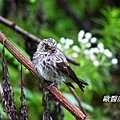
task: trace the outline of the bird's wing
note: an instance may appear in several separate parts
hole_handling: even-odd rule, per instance
[[[61,58],[61,62],[60,60],[58,61],[56,61],[56,65],[61,72],[62,72],[71,78],[74,82],[78,84],[78,85],[83,92],[84,90],[83,91],[84,86],[85,85],[89,85],[87,83],[77,77],[75,73],[71,68],[68,63],[67,64],[66,57],[64,60],[61,56],[59,59]],[[67,83],[70,84],[71,86],[71,83]],[[72,84],[72,86],[73,86],[73,85]]]

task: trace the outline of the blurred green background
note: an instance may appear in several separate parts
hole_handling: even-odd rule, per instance
[[[82,102],[82,106],[86,111],[90,119],[91,120],[120,120],[120,102],[103,102],[103,98],[108,95],[111,97],[115,95],[120,96],[120,4],[119,0],[56,0],[5,0],[0,0],[0,15],[7,19],[15,23],[25,30],[33,34],[37,37],[41,39],[52,37],[58,42],[58,47],[62,52],[79,62],[80,66],[71,65],[74,70],[78,76],[86,81],[90,85],[85,88],[85,92],[83,94],[79,89],[77,85],[75,85],[76,91]],[[25,91],[28,113],[28,120],[38,120],[43,113],[43,109],[41,103],[41,94],[38,87],[38,83],[36,79],[29,73],[30,72],[23,67],[24,77],[24,81]],[[14,91],[15,98],[15,102],[18,109],[20,105],[20,64],[6,49],[6,54],[10,77],[10,81]],[[0,23],[0,29],[14,44],[19,50],[29,58],[31,58],[26,50],[25,39],[14,31]],[[62,84],[60,87],[60,91],[73,103],[78,106],[77,101],[66,86]],[[75,119],[69,112],[64,109],[65,119]],[[3,110],[1,103],[0,104],[0,112],[1,118],[7,119],[7,116]],[[0,83],[2,83],[2,68],[0,65]],[[2,45],[0,43],[0,50],[2,49]],[[0,56],[0,62],[2,61]]]

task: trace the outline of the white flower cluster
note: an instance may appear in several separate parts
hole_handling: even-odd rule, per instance
[[[66,38],[68,39],[66,39],[62,37],[60,40],[60,44],[59,42],[57,46],[61,51],[67,51],[69,47],[70,48],[71,46],[73,53],[72,51],[72,56],[75,58],[79,57],[79,53],[83,53],[86,57],[86,58],[91,60],[93,63],[93,65],[97,67],[97,66],[102,65],[104,61],[103,62],[103,58],[106,59],[112,60],[111,61],[112,64],[117,64],[118,62],[119,61],[115,58],[114,58],[112,53],[109,49],[105,49],[103,43],[97,43],[97,39],[96,37],[92,37],[92,34],[88,32],[86,34],[84,30],[81,30],[78,34],[78,41],[80,45],[81,46],[75,45],[74,46],[74,41],[71,39]],[[92,47],[92,44],[96,44],[96,47]]]
[[[107,59],[111,59],[111,63],[113,64],[117,64],[118,62],[119,61],[115,58],[114,58],[112,53],[109,49],[105,49],[104,46],[104,44],[102,43],[97,43],[97,39],[96,37],[92,37],[92,34],[88,32],[86,33],[85,34],[84,30],[81,30],[78,34],[78,40],[83,47],[84,45],[84,51],[83,51],[86,56],[93,61],[94,66],[98,66],[103,63],[101,63],[102,60],[100,60],[100,57],[97,57],[101,55],[101,59],[102,59],[102,57]],[[96,47],[92,47],[91,48],[92,44],[96,44]]]

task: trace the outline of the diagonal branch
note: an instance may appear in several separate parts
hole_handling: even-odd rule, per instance
[[[39,43],[40,41],[40,39],[38,38],[26,31],[21,28],[13,22],[11,22],[1,16],[0,17],[0,22],[8,27],[16,32],[24,37],[26,37],[30,39],[32,41]]]
[[[70,112],[73,116],[79,120],[89,120],[77,107],[64,97],[60,91],[55,87],[54,86],[50,87],[48,87],[48,85],[43,81],[41,79],[34,69],[33,68],[31,61],[27,58],[13,45],[6,37],[1,31],[0,34],[0,39],[1,45],[4,39],[5,48],[6,47],[11,53],[12,54],[13,54],[15,58],[29,70],[37,79],[42,85],[45,89],[49,91],[53,96],[55,96],[56,99]]]

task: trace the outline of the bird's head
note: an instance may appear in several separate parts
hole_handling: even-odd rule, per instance
[[[57,48],[57,44],[55,40],[53,38],[49,38],[47,39],[43,39],[39,44],[37,48],[37,51],[40,52],[54,53],[55,52]]]

